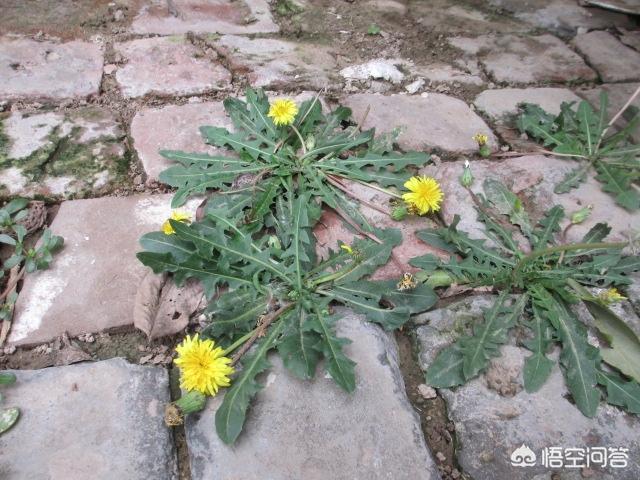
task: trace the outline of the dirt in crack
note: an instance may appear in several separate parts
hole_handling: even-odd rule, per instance
[[[432,399],[425,398],[418,388],[424,383],[424,376],[418,364],[411,336],[406,332],[398,331],[395,335],[399,350],[400,368],[404,379],[406,392],[409,400],[420,419],[422,430],[427,444],[437,465],[443,480],[458,480],[471,478],[461,472],[456,460],[455,453],[456,438],[454,424],[448,419],[444,400],[439,395]]]

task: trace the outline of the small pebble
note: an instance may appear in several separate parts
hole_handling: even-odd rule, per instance
[[[422,384],[417,387],[419,393],[426,399],[432,399],[437,397],[437,393],[436,393],[435,389],[425,384]]]
[[[103,67],[103,71],[106,75],[110,75],[114,73],[117,69],[117,66],[114,64],[108,64]]]
[[[436,457],[438,461],[442,462],[446,461],[446,457],[443,453],[438,451],[437,453],[436,451]]]

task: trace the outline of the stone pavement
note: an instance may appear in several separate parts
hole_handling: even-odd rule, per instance
[[[365,2],[262,0],[87,0],[46,0],[35,10],[12,0],[0,4],[0,197],[21,195],[61,203],[50,228],[66,239],[50,270],[27,276],[17,302],[10,343],[25,348],[54,341],[58,336],[132,330],[132,304],[145,268],[135,259],[140,234],[158,229],[170,212],[170,196],[159,182],[159,173],[172,164],[157,153],[161,149],[228,154],[203,143],[197,128],[203,124],[233,128],[221,102],[229,95],[241,96],[246,85],[261,87],[301,101],[321,91],[324,104],[350,106],[355,121],[393,139],[399,149],[430,152],[435,162],[421,172],[438,178],[446,195],[441,215],[448,221],[460,214],[460,226],[476,238],[483,234],[467,194],[457,182],[465,160],[471,160],[477,192],[485,178],[501,179],[521,197],[536,219],[550,204],[562,204],[568,213],[589,204],[595,205],[589,222],[568,229],[567,239],[577,240],[597,221],[612,224],[612,239],[626,238],[640,223],[640,216],[617,207],[593,177],[566,195],[553,194],[553,184],[573,166],[572,161],[530,153],[537,148],[513,127],[520,102],[533,102],[556,114],[562,101],[597,100],[601,90],[610,93],[609,115],[615,114],[640,83],[640,30],[631,16],[583,6],[576,0],[492,0],[485,2],[442,0],[369,0]],[[432,422],[418,406],[409,403],[399,365],[396,340],[344,309],[341,332],[354,341],[347,349],[357,363],[358,390],[346,396],[321,374],[312,382],[299,382],[284,372],[276,357],[236,447],[223,446],[214,433],[213,418],[219,399],[187,424],[182,456],[175,454],[176,440],[161,422],[161,404],[169,399],[167,373],[159,367],[133,366],[118,359],[18,373],[18,383],[6,391],[6,401],[22,407],[23,419],[0,439],[0,478],[221,478],[450,479],[460,478],[460,471],[473,478],[550,478],[551,470],[517,470],[508,465],[508,453],[525,441],[532,447],[618,444],[638,452],[637,419],[614,407],[602,407],[596,419],[586,419],[567,401],[559,370],[542,390],[532,396],[519,391],[523,351],[515,345],[504,346],[505,360],[491,368],[508,374],[507,387],[517,394],[509,399],[489,388],[484,376],[454,391],[440,391],[454,429],[455,461],[445,461],[430,447]],[[431,219],[412,217],[399,224],[383,213],[393,206],[386,194],[355,184],[349,188],[368,203],[361,210],[370,223],[402,230],[404,243],[394,249],[394,260],[376,272],[374,278],[394,278],[414,269],[407,264],[416,255],[443,253],[419,240],[415,232],[435,225]],[[405,330],[416,339],[420,364],[424,368],[450,338],[452,323],[474,320],[487,300],[476,297],[426,314]],[[356,234],[328,209],[315,230],[320,255]],[[492,152],[517,151],[523,154],[501,159],[479,159],[472,135],[486,133]],[[621,473],[562,471],[562,478],[639,478],[638,463]],[[640,276],[628,291],[627,311],[640,313]],[[200,198],[183,208],[194,213]]]

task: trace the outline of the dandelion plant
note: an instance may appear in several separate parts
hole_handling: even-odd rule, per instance
[[[404,208],[417,215],[438,211],[443,195],[434,179],[413,176],[412,166],[423,166],[429,157],[419,152],[396,153],[376,139],[372,130],[363,132],[349,123],[350,111],[342,106],[325,116],[317,97],[298,105],[289,99],[270,102],[262,91],[247,90],[246,100],[228,99],[223,102],[236,128],[235,133],[219,127],[200,128],[207,143],[232,150],[230,157],[167,151],[161,154],[179,163],[162,173],[160,178],[177,189],[172,206],[181,206],[190,195],[209,193],[209,198],[195,222],[176,211],[159,231],[142,236],[139,260],[157,273],[170,272],[178,285],[193,277],[201,282],[209,302],[205,312],[208,322],[197,338],[190,337],[178,348],[182,387],[189,392],[183,402],[176,401],[167,411],[167,423],[179,423],[184,415],[202,407],[201,396],[214,394],[224,387],[224,399],[216,413],[216,429],[223,442],[233,443],[242,431],[248,406],[261,387],[256,377],[270,367],[267,354],[276,351],[291,374],[301,379],[312,379],[322,358],[327,371],[340,387],[351,393],[356,387],[354,363],[342,349],[350,342],[335,333],[339,316],[333,313],[333,304],[344,304],[389,331],[401,327],[414,314],[428,309],[438,300],[433,290],[398,269],[398,279],[374,281],[368,277],[392,258],[392,249],[402,241],[400,230],[372,226],[358,210],[357,198],[343,180],[359,182],[404,201]],[[322,206],[335,209],[360,235],[350,244],[335,245],[327,258],[318,258],[313,228],[320,219]],[[410,190],[403,195],[390,189],[404,186]]]
[[[560,114],[553,116],[535,104],[523,104],[523,111],[518,121],[519,129],[541,143],[556,155],[573,159],[579,162],[579,166],[571,170],[560,183],[555,186],[555,193],[565,193],[578,186],[585,181],[589,172],[595,169],[597,179],[602,185],[603,190],[613,196],[616,202],[627,210],[634,211],[640,209],[640,188],[638,184],[640,177],[640,145],[634,144],[630,136],[637,128],[640,123],[640,115],[636,112],[625,127],[614,133],[610,133],[614,123],[627,109],[637,111],[633,107],[629,107],[632,101],[640,92],[640,87],[622,109],[611,120],[607,121],[608,98],[606,92],[601,92],[599,109],[595,111],[587,101],[581,101],[575,110],[572,103],[562,103]]]
[[[561,226],[566,214],[561,206],[552,206],[538,222],[532,221],[516,195],[499,182],[489,179],[484,182],[485,196],[478,196],[478,216],[485,226],[487,240],[474,239],[458,229],[458,216],[449,226],[419,232],[418,237],[451,253],[447,262],[430,255],[414,258],[411,263],[424,270],[423,275],[431,285],[459,284],[474,287],[492,287],[498,294],[492,307],[484,312],[484,318],[438,354],[427,370],[426,379],[431,386],[445,388],[461,385],[486,370],[491,358],[499,356],[499,347],[509,341],[509,332],[519,325],[530,333],[523,345],[532,352],[525,362],[523,372],[525,389],[529,392],[537,391],[550,375],[554,362],[549,355],[552,345],[561,346],[560,362],[568,388],[577,407],[588,417],[594,416],[603,393],[597,385],[604,387],[604,396],[611,403],[622,406],[634,413],[640,413],[640,341],[630,328],[607,307],[608,303],[622,297],[616,289],[632,283],[628,275],[640,269],[640,257],[622,254],[627,242],[605,242],[610,229],[605,223],[596,224],[579,243],[564,243]],[[592,345],[587,336],[587,328],[576,315],[574,306],[583,301],[595,317],[595,325],[603,336],[600,348]]]

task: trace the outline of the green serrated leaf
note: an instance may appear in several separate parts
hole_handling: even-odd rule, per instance
[[[523,370],[524,386],[526,391],[530,393],[539,390],[549,377],[555,363],[545,356],[552,342],[552,329],[549,323],[539,310],[535,303],[533,306],[533,319],[526,325],[533,331],[534,338],[523,343],[533,354],[525,359]]]
[[[284,322],[280,320],[269,328],[266,337],[259,341],[254,352],[247,355],[242,362],[242,369],[238,376],[233,379],[231,387],[226,391],[222,403],[216,412],[215,419],[216,430],[221,440],[228,445],[234,443],[242,431],[250,401],[263,387],[255,379],[258,374],[268,369],[270,365],[266,357],[269,350],[275,347],[276,341],[284,329]]]
[[[464,356],[460,350],[454,345],[445,348],[439,352],[435,359],[428,368],[425,377],[426,383],[431,386],[437,388],[450,388],[464,384],[466,381],[463,371]]]
[[[334,325],[338,318],[337,316],[327,316],[319,309],[315,309],[315,315],[309,318],[308,328],[318,333],[321,337],[321,341],[317,346],[318,350],[322,352],[327,361],[326,368],[328,372],[338,385],[348,392],[353,392],[355,389],[355,375],[354,368],[356,364],[345,355],[342,349],[342,347],[352,342],[344,338],[338,338],[334,331]]]
[[[624,381],[621,376],[614,373],[610,373],[598,371],[598,383],[606,388],[607,395],[606,399],[608,403],[625,408],[629,413],[640,414],[640,385],[634,381]]]
[[[183,284],[188,278],[196,278],[201,281],[207,298],[211,298],[216,292],[216,286],[226,284],[234,288],[244,285],[248,286],[252,285],[251,280],[246,279],[244,275],[238,272],[221,270],[217,265],[210,262],[206,262],[198,258],[192,257],[184,261],[178,262],[169,254],[161,254],[149,252],[140,252],[135,256],[145,265],[149,267],[156,273],[170,272],[174,274],[174,279],[179,286]]]
[[[560,223],[564,216],[564,210],[562,206],[556,205],[546,212],[543,218],[539,223],[538,227],[533,232],[533,237],[535,240],[533,246],[534,251],[544,248],[553,243],[554,234],[560,230]]]
[[[462,337],[457,343],[464,357],[463,366],[463,374],[466,379],[473,378],[486,368],[489,359],[499,355],[499,346],[506,343],[508,331],[513,327],[523,311],[528,299],[526,294],[521,295],[512,306],[506,306],[507,294],[503,291],[495,302],[492,308],[484,312],[484,322],[474,328],[474,335]]]
[[[311,329],[307,324],[307,320],[310,314],[303,308],[297,308],[286,318],[286,327],[282,339],[278,345],[278,350],[283,360],[284,365],[288,369],[297,377],[304,380],[313,378],[318,363],[322,357],[322,353],[320,345],[322,341],[319,333]]]
[[[500,214],[507,215],[512,223],[518,226],[527,237],[531,237],[532,227],[528,215],[524,209],[519,198],[500,182],[491,178],[487,178],[483,183],[483,189],[488,200]]]
[[[564,177],[559,183],[555,185],[554,192],[559,194],[563,193],[567,193],[571,191],[571,189],[577,188],[586,181],[587,175],[590,166],[588,163],[587,165],[578,167],[567,172]]]
[[[596,168],[597,174],[596,179],[602,183],[602,189],[607,192],[613,195],[617,203],[627,210],[634,211],[640,208],[640,193],[631,186],[632,177],[624,170],[613,167],[606,162],[596,162]]]
[[[530,288],[534,301],[555,329],[558,338],[561,342],[563,347],[560,360],[564,370],[567,386],[577,406],[585,416],[591,417],[595,415],[600,399],[600,391],[595,387],[596,381],[597,366],[599,362],[598,350],[587,342],[586,328],[576,320],[574,316],[565,305],[563,300],[559,300],[542,287],[535,285]]]

